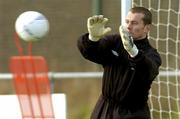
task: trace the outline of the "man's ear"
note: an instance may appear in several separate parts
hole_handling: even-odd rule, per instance
[[[149,24],[145,25],[145,27],[144,32],[147,33],[149,32],[151,28],[151,24]]]

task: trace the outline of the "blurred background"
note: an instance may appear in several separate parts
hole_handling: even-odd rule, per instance
[[[15,56],[19,55],[18,51],[15,45],[14,36],[15,31],[14,26],[16,19],[20,14],[26,11],[38,11],[46,16],[50,23],[50,31],[48,35],[42,40],[38,42],[33,43],[33,55],[37,55],[44,56],[47,61],[49,68],[49,72],[76,72],[97,71],[101,71],[101,67],[86,60],[81,56],[77,48],[77,40],[79,36],[87,32],[86,24],[87,18],[96,13],[101,12],[106,17],[110,18],[109,26],[113,28],[113,32],[118,32],[118,27],[120,23],[120,0],[103,0],[101,6],[96,6],[98,1],[96,0],[0,0],[0,73],[9,73],[9,60],[11,56]],[[58,79],[54,80],[54,86],[53,93],[65,93],[67,100],[67,119],[88,119],[98,97],[101,89],[101,80],[92,79],[88,78],[84,79],[72,78],[74,79]],[[13,85],[12,80],[0,80],[0,94],[14,94],[15,92]],[[25,53],[27,53],[27,43],[23,41],[21,42]]]
[[[33,43],[33,55],[37,55],[44,56],[47,61],[49,68],[50,72],[102,72],[102,67],[86,60],[81,56],[77,48],[77,41],[79,37],[83,34],[87,32],[86,24],[87,18],[95,14],[102,14],[106,17],[110,19],[108,26],[112,28],[112,33],[118,33],[118,28],[121,22],[121,0],[0,0],[0,73],[9,73],[9,61],[10,57],[18,55],[18,51],[15,45],[14,36],[15,31],[14,26],[16,19],[22,12],[29,11],[36,11],[40,12],[46,16],[50,23],[50,32],[43,40]],[[64,78],[58,79],[50,79],[54,81],[53,93],[65,93],[67,100],[67,119],[89,119],[91,113],[100,94],[101,88],[101,78],[87,78],[83,79],[79,78],[70,78],[62,79]],[[161,55],[163,59],[163,64],[160,70],[170,70],[167,68],[179,70],[180,66],[176,64],[180,59],[177,59],[166,53],[167,50],[163,50],[167,47],[167,42],[152,40],[151,43],[153,46],[161,50]],[[161,16],[157,18],[157,13],[152,8],[154,23],[153,28],[150,34],[152,38],[160,37],[156,33],[162,32],[162,39],[166,37],[167,33],[163,31],[163,26],[159,28],[157,25],[159,21],[166,24],[167,20],[165,19],[168,14],[162,12]],[[151,5],[157,10],[159,5],[160,6],[165,9],[170,2],[161,0],[161,2],[157,0],[151,0],[152,2],[150,4],[149,0],[145,0],[140,3],[139,0],[134,0],[135,5],[139,5],[147,7]],[[14,94],[15,92],[12,82],[12,80],[0,80],[0,94]],[[168,48],[170,52],[176,46],[180,47],[179,42],[175,44],[170,43]],[[179,5],[176,0],[172,0],[171,5],[174,5],[175,10],[179,11]],[[27,43],[23,41],[21,42],[25,53],[27,52]],[[172,32],[167,36],[172,36],[172,38],[176,37],[179,32]],[[177,16],[172,14],[171,18],[177,19]],[[172,24],[178,24],[177,20],[173,21],[172,19]],[[180,55],[180,52],[177,52],[177,56]],[[168,28],[172,28],[169,25]]]

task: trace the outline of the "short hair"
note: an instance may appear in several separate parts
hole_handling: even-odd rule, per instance
[[[142,19],[145,25],[150,24],[152,24],[152,14],[147,8],[143,7],[134,7],[130,9],[130,12],[135,13],[140,13],[144,14],[144,18]]]

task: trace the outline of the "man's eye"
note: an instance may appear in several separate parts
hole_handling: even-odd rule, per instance
[[[132,24],[137,25],[139,23],[135,22],[132,22]]]

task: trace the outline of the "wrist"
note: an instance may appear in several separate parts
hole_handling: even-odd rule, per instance
[[[129,55],[133,58],[138,55],[139,50],[137,49],[136,45],[133,45],[133,47],[130,51],[129,49]]]
[[[100,37],[96,37],[91,35],[90,33],[88,36],[89,40],[93,41],[97,41],[101,38]]]

